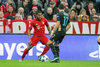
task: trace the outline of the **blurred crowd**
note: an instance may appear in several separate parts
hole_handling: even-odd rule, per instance
[[[31,20],[35,18],[35,13],[38,9],[39,10],[43,13],[43,17],[44,17],[48,20],[56,21],[58,19],[56,18],[58,11],[58,7],[61,2],[65,7],[65,12],[68,13],[69,16],[71,21],[100,21],[100,17],[99,12],[100,14],[100,8],[98,6],[98,2],[100,5],[100,2],[96,1],[98,0],[0,0],[0,20],[8,19],[15,20]]]

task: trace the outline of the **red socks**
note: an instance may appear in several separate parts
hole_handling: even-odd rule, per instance
[[[48,46],[47,45],[44,49],[44,50],[40,56],[42,56],[47,53],[47,51],[51,48]],[[22,56],[21,59],[25,59],[24,58],[28,52],[30,50],[27,50],[27,47],[24,51]]]
[[[27,50],[27,47],[24,51],[22,56],[21,59],[25,59],[24,58],[28,52],[30,50]]]
[[[51,48],[48,46],[47,45],[44,49],[44,50],[40,56],[42,56],[47,53],[47,51]]]

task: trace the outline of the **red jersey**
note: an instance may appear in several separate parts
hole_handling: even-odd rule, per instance
[[[4,18],[6,18],[7,20],[8,16],[15,16],[17,14],[13,12],[11,14],[8,12],[4,14]]]
[[[31,28],[34,27],[34,33],[33,31],[34,36],[45,36],[45,25],[48,26],[49,25],[46,19],[42,17],[40,21],[38,21],[35,17],[35,19],[31,21],[31,23],[29,27],[29,29],[33,29]]]
[[[0,6],[0,11],[6,11],[5,8],[5,6],[3,5]]]

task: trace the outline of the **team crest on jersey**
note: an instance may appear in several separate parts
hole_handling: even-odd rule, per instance
[[[42,22],[43,24],[45,23],[43,22]]]
[[[38,25],[37,23],[36,25]]]
[[[37,26],[37,29],[40,29],[40,26]]]

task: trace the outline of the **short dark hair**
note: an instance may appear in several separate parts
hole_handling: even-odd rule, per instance
[[[89,1],[88,4],[89,6],[90,3],[95,4],[91,1]]]
[[[64,9],[66,7],[62,4],[60,4],[58,8],[60,9]]]
[[[81,2],[76,2],[76,5],[81,5],[82,6]]]
[[[36,16],[38,13],[42,13],[42,12],[38,10],[37,12],[36,10]]]
[[[54,5],[55,3],[56,2],[52,1],[51,0],[50,5]]]

